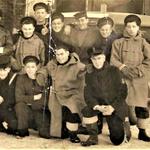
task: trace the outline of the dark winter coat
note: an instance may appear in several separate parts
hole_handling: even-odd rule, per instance
[[[70,39],[70,44],[74,47],[74,51],[78,54],[81,61],[82,62],[86,64],[87,64],[89,59],[88,55],[87,50],[92,47],[95,46],[96,42],[99,37],[99,32],[97,28],[92,28],[88,27],[87,29],[83,30],[81,30],[77,28],[71,30]]]
[[[115,32],[113,30],[109,37],[105,38],[101,36],[100,31],[99,34],[99,38],[95,45],[98,47],[100,47],[103,51],[104,49],[104,52],[106,56],[106,59],[109,63],[110,61],[111,51],[112,47],[112,43],[117,39],[121,38],[121,35],[120,35]]]
[[[14,108],[15,104],[15,88],[17,75],[11,72],[10,72],[6,78],[7,79],[1,80],[0,81],[0,96],[2,96],[4,100],[0,105],[0,109],[4,109],[8,110],[9,108],[12,109]]]
[[[111,64],[119,68],[123,65],[125,64],[126,66],[130,68],[137,69],[139,73],[138,75],[139,76],[132,79],[133,80],[126,79],[126,82],[128,86],[129,91],[128,92],[127,101],[128,105],[133,106],[143,107],[147,107],[148,95],[148,81],[150,69],[150,44],[146,42],[146,41],[142,36],[140,30],[136,37],[130,37],[130,35],[125,31],[123,37],[124,38],[118,39],[113,43],[112,47]]]
[[[90,68],[86,74],[85,79],[86,86],[85,87],[84,94],[85,100],[87,105],[92,108],[97,105],[110,105],[115,109],[115,113],[122,119],[124,119],[125,116],[127,116],[127,105],[125,101],[125,99],[127,95],[127,88],[126,84],[124,84],[123,85],[120,71],[115,67],[105,64],[103,68],[101,69],[95,69],[94,67]]]
[[[16,88],[15,93],[16,99],[16,103],[22,102],[27,104],[28,105],[32,105],[30,106],[34,109],[41,109],[43,108],[45,103],[43,102],[46,100],[45,97],[44,88],[38,85],[36,81],[37,80],[33,80],[29,78],[27,74],[22,75],[18,76],[16,83]],[[42,93],[43,93],[43,95],[41,99],[40,100],[36,100],[35,102],[34,97],[34,95],[38,94]]]

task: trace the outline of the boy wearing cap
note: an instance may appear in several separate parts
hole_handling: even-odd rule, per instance
[[[35,31],[39,37],[43,40],[45,47],[45,65],[48,62],[50,55],[48,51],[49,51],[49,24],[48,19],[47,17],[49,12],[48,7],[45,3],[41,2],[37,3],[33,6],[33,7],[35,19],[36,19],[37,23],[35,27]]]
[[[5,28],[1,23],[0,24],[0,55],[6,55],[4,54],[8,55],[12,55],[13,51],[13,43],[12,38],[9,31],[6,29]],[[0,22],[1,22],[3,16],[2,11],[1,9],[0,11]]]
[[[110,58],[112,45],[113,41],[121,37],[122,36],[118,34],[113,30],[114,22],[112,19],[113,18],[107,17],[102,17],[104,18],[100,18],[97,22],[97,26],[99,30],[99,38],[97,42],[98,47],[104,48],[103,49],[106,56],[106,60],[109,62],[110,62]]]
[[[51,114],[51,116],[50,135],[54,137],[61,137],[62,123],[62,107],[66,107],[67,111],[66,110],[66,115],[67,117],[65,118],[66,126],[69,132],[69,137],[71,142],[75,143],[79,143],[80,139],[77,137],[78,123],[82,123],[79,116],[81,116],[81,110],[84,106],[85,105],[83,95],[84,77],[85,69],[85,65],[80,62],[74,53],[70,53],[68,47],[63,44],[59,44],[55,50],[55,58],[54,58],[48,63],[46,67],[38,71],[36,79],[41,86],[43,81],[43,84],[47,78],[48,75],[50,75],[52,79],[52,88],[50,92],[49,107]]]
[[[23,68],[24,67],[23,60],[26,56],[31,55],[35,56],[39,59],[41,67],[45,62],[45,49],[43,41],[34,33],[35,29],[36,21],[34,18],[30,17],[24,17],[23,19],[22,17],[20,24],[21,22],[21,33],[18,39],[18,40],[15,45],[15,52],[14,56],[11,61],[13,68],[18,71],[21,71]]]
[[[18,128],[17,126],[18,132],[18,136],[23,137],[30,135],[28,130],[30,127],[29,121],[30,123],[32,119],[33,120],[34,120],[33,124],[36,126],[40,136],[44,138],[49,138],[49,115],[47,107],[47,96],[45,87],[39,86],[35,79],[37,70],[39,67],[39,60],[34,56],[27,56],[23,59],[23,63],[25,67],[24,69],[25,69],[26,74],[25,74],[18,76],[16,83],[15,95],[16,97],[16,107],[15,105],[16,114],[18,121]]]
[[[95,49],[95,47],[94,47],[88,50],[88,52],[91,63],[87,68],[87,72],[85,76],[85,81],[86,85],[84,91],[84,96],[87,106],[82,110],[83,116],[83,121],[86,125],[89,132],[89,138],[85,141],[81,142],[82,147],[83,146],[87,146],[94,145],[98,144],[98,130],[97,123],[98,119],[97,115],[101,113],[101,117],[106,117],[106,119],[108,126],[110,134],[110,138],[111,142],[115,145],[119,145],[124,141],[125,135],[126,135],[128,142],[130,139],[131,135],[129,125],[130,124],[126,123],[126,130],[124,125],[125,121],[128,121],[128,117],[127,112],[128,111],[127,106],[125,99],[127,95],[127,85],[122,82],[122,78],[120,72],[116,67],[112,66],[109,65],[106,60],[106,56],[103,51],[99,49]]]
[[[0,131],[4,131],[10,134],[16,134],[17,125],[17,121],[14,108],[15,104],[15,86],[16,82],[17,74],[12,72],[11,69],[10,64],[10,60],[9,56],[5,55],[1,55],[0,58]]]
[[[64,20],[64,15],[62,13],[58,12],[54,12],[54,14],[53,12],[51,17],[52,25],[52,43],[55,45],[53,45],[54,47],[61,42],[65,43],[69,45],[70,45],[70,34],[72,27],[69,25],[65,25]]]
[[[123,38],[117,40],[113,43],[112,48],[111,60],[111,64],[119,68],[124,76],[126,82],[128,87],[128,95],[126,100],[128,105],[131,106],[135,107],[135,111],[137,119],[137,126],[139,130],[138,139],[141,140],[149,142],[150,141],[150,137],[146,134],[146,127],[147,119],[149,118],[148,101],[148,77],[150,69],[150,46],[142,36],[140,29],[141,21],[141,19],[136,15],[128,15],[124,20],[125,30],[124,28]]]
[[[97,28],[89,27],[88,24],[89,21],[87,16],[86,12],[79,12],[74,15],[77,23],[77,27],[76,25],[75,29],[72,29],[70,35],[70,43],[74,48],[75,49],[74,51],[78,54],[81,61],[82,62],[86,64],[88,63],[88,58],[87,49],[88,49],[93,46],[96,42],[98,38],[98,32]]]

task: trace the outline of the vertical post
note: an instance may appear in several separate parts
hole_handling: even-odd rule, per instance
[[[85,11],[87,12],[88,11],[88,7],[89,3],[88,0],[85,0]]]

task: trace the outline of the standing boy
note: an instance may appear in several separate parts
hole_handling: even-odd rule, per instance
[[[146,141],[150,141],[150,137],[146,134],[146,124],[148,117],[149,119],[148,102],[148,73],[150,70],[150,46],[142,36],[140,29],[141,21],[141,19],[136,15],[128,15],[124,20],[125,30],[124,28],[123,38],[117,40],[113,43],[112,47],[111,64],[112,64],[120,69],[124,76],[126,82],[128,86],[128,90],[127,103],[130,106],[135,106],[135,111],[137,119],[137,126],[139,130],[138,139],[141,140]]]

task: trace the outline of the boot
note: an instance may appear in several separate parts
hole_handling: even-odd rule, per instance
[[[76,131],[69,131],[69,138],[72,143],[80,143],[80,140],[77,135]]]
[[[140,129],[139,127],[139,130],[138,139],[141,140],[148,142],[150,142],[150,137],[146,134],[145,129]]]
[[[83,141],[82,140],[81,145],[84,146],[97,145],[98,143],[98,136],[96,135],[90,135],[90,137],[86,140],[88,141]]]
[[[28,129],[18,129],[17,133],[15,134],[19,137],[22,137],[29,136],[29,132]]]
[[[86,127],[84,127],[81,125],[80,124],[77,132],[79,134],[81,134],[88,135],[88,131]]]
[[[98,143],[98,130],[97,123],[92,123],[94,124],[88,124],[87,127],[90,137],[85,141],[82,141],[81,144],[83,146],[97,145]]]

